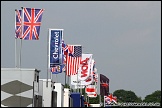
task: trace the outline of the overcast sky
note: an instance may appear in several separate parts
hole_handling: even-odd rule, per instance
[[[1,68],[11,68],[15,67],[15,41],[14,37],[15,23],[15,9],[21,9],[21,7],[40,8],[46,9],[45,10],[42,17],[42,24],[41,24],[39,40],[35,40],[31,41],[25,40],[22,41],[21,68],[36,68],[41,70],[40,74],[40,78],[47,78],[47,38],[48,28],[55,28],[64,29],[64,39],[65,43],[70,44],[80,44],[84,47],[83,49],[83,53],[92,53],[94,58],[96,62],[96,67],[99,73],[103,74],[110,79],[110,92],[112,93],[116,90],[121,89],[134,91],[136,95],[142,97],[142,100],[146,95],[150,94],[156,90],[161,90],[161,2],[159,1],[116,1],[50,1],[3,1],[1,3]],[[58,74],[58,82],[64,83],[64,73]]]

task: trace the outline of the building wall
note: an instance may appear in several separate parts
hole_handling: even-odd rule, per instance
[[[1,68],[1,104],[6,106],[13,107],[32,107],[34,102],[33,103],[34,91],[37,92],[38,92],[38,87],[34,88],[33,85],[34,85],[38,85],[35,80],[35,83],[36,84],[34,84],[35,76],[35,75],[39,75],[39,71],[36,71],[36,69],[28,69],[10,68]],[[36,90],[33,90],[34,89]]]
[[[40,86],[44,86],[42,87],[38,87],[41,88],[42,88],[39,93],[41,94],[39,95],[43,94],[43,98],[42,96],[43,100],[42,105],[44,107],[51,107],[51,102],[52,88],[51,84],[52,85],[51,79],[48,79],[48,87],[47,85],[46,87],[46,82],[47,80],[45,79],[39,79],[40,85]],[[42,83],[42,84],[41,85],[41,83]]]
[[[64,88],[62,84],[60,83],[54,83],[54,87],[55,89],[53,90],[57,92],[57,107],[63,107],[64,101]]]
[[[62,106],[67,107],[69,107],[69,102],[70,98],[69,100],[70,96],[70,90],[68,88],[64,88],[64,105]]]

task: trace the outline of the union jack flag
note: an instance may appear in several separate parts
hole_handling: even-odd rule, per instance
[[[22,22],[23,20],[23,36],[21,38],[25,40],[39,40],[39,35],[41,23],[42,16],[44,9],[27,8],[23,8],[23,17],[24,15]]]
[[[107,104],[111,104],[111,102],[109,98],[106,97],[108,96],[104,96],[105,106]]]
[[[68,47],[67,46],[64,42],[64,40],[62,40],[62,48],[63,52],[62,56],[64,67],[63,66],[63,71],[66,71],[66,56],[68,51]]]
[[[111,102],[117,103],[117,97],[112,95],[113,94],[109,94],[111,95],[105,96],[105,100],[108,104],[113,103]]]
[[[68,54],[66,56],[66,75],[68,75],[68,76],[77,74],[78,69],[81,61],[82,55],[82,46],[74,45],[68,45]]]
[[[21,26],[22,21],[21,16],[21,11],[23,10],[15,10],[16,16],[15,14],[16,20],[16,21],[15,25],[16,23],[15,27],[16,31],[15,29],[15,38],[20,38],[21,36],[21,28],[22,24]]]

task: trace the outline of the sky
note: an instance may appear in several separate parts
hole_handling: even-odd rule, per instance
[[[39,40],[22,40],[21,61],[21,68],[35,68],[41,70],[40,74],[40,78],[47,78],[47,64],[48,55],[47,50],[48,42],[48,28],[64,29],[63,36],[65,43],[70,44],[79,44],[83,46],[83,53],[91,53],[96,63],[97,72],[104,75],[108,77],[110,81],[109,84],[110,93],[112,93],[116,90],[122,89],[135,92],[135,94],[143,99],[147,95],[152,93],[157,90],[161,90],[161,1],[1,1],[1,68],[14,68],[15,66],[15,9],[21,9],[21,7],[37,8],[46,10],[43,13],[41,26],[40,31]],[[57,81],[64,84],[64,73],[62,73],[57,75]],[[18,41],[18,45],[20,45],[20,41]],[[17,49],[21,49],[18,46]]]

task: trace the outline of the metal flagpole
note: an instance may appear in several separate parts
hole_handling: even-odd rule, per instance
[[[65,73],[65,86],[66,84],[66,71],[64,71]]]
[[[64,55],[65,57],[64,52],[64,48],[62,46],[63,59],[62,57],[63,61],[62,59],[63,63],[61,64],[63,64],[65,69],[66,69],[65,66],[66,68],[66,64],[64,64]],[[62,44],[64,44],[63,35],[63,31],[62,34]],[[66,70],[64,71],[65,73],[65,86],[66,84]],[[63,70],[63,69],[62,68],[62,70]]]
[[[79,92],[78,85],[78,71],[77,74],[77,92]]]
[[[21,68],[21,56],[22,44],[22,38],[20,38],[20,53],[19,64],[19,68]]]
[[[67,80],[68,86],[69,84],[69,76],[66,77],[68,77]]]
[[[105,106],[105,95],[104,97],[104,108]]]
[[[46,87],[48,87],[48,74],[50,69],[48,68],[50,68],[49,63],[49,43],[50,37],[49,36],[49,32],[48,30],[47,37],[47,77],[46,81],[47,79],[46,83]]]
[[[81,85],[80,92],[82,96],[82,87]]]
[[[17,45],[17,39],[15,37],[15,68],[17,68],[17,47],[16,49]]]
[[[15,33],[15,68],[17,68],[17,41],[16,30]],[[15,31],[16,29],[16,13],[17,9],[15,9]]]
[[[56,77],[56,83],[57,81],[57,74],[55,75]]]
[[[24,12],[23,7],[21,7],[22,9],[22,19],[21,26],[22,28],[20,40],[20,53],[19,58],[20,56],[19,61],[19,68],[21,68],[21,56],[22,44],[23,31],[23,25],[24,21],[23,23],[24,19]]]
[[[99,95],[99,96],[100,106],[101,104],[101,95]]]

